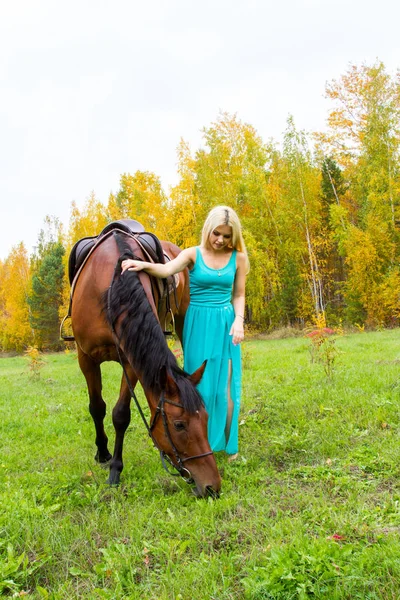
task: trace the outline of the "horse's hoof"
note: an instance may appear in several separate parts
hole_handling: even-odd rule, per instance
[[[113,486],[118,486],[120,483],[120,477],[119,473],[113,473],[111,471],[108,479],[107,482],[108,485]]]
[[[97,463],[99,463],[100,466],[104,468],[108,466],[112,458],[112,456],[109,452],[105,457],[100,457],[99,452],[97,452],[94,458]]]

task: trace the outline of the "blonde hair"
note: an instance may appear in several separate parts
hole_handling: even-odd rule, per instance
[[[211,210],[207,216],[203,226],[201,241],[202,246],[208,248],[210,247],[209,238],[212,231],[221,225],[229,225],[232,229],[232,236],[230,246],[234,249],[245,254],[247,267],[247,272],[249,269],[249,261],[247,251],[243,237],[241,224],[238,216],[234,210],[227,206],[216,206]]]

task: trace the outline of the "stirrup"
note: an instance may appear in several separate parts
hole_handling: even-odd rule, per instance
[[[167,312],[165,317],[164,326],[164,330],[163,332],[164,336],[174,336],[176,332],[175,325],[175,321],[173,313],[171,309],[171,307]],[[172,327],[170,331],[167,328],[167,317],[169,313],[171,316],[171,323]]]
[[[64,334],[63,331],[64,326],[65,322],[69,319],[71,319],[71,315],[69,314],[67,314],[63,319],[60,326],[60,339],[64,341],[69,342],[75,341],[75,339],[73,335]]]

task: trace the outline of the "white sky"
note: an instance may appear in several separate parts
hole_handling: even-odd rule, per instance
[[[4,259],[21,240],[31,252],[47,215],[55,215],[68,227],[72,200],[81,207],[92,190],[98,199],[107,202],[109,193],[118,191],[121,173],[147,169],[160,176],[166,193],[176,181],[176,149],[181,137],[189,142],[193,151],[201,145],[201,130],[216,120],[220,111],[235,112],[240,120],[253,125],[264,140],[281,141],[288,114],[293,114],[297,128],[309,131],[323,129],[330,103],[324,96],[326,82],[344,75],[350,63],[359,65],[382,60],[393,76],[400,65],[400,2],[396,0],[221,0],[68,0],[0,0],[0,259]]]

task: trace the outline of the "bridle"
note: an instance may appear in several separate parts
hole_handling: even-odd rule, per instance
[[[118,342],[119,338],[112,322],[110,318],[107,318],[115,338],[115,344],[120,364],[121,364],[128,388],[131,396],[134,400],[139,413],[143,421],[149,435],[154,445],[159,452],[161,461],[163,467],[170,475],[182,477],[186,483],[190,484],[195,483],[189,470],[184,465],[185,462],[205,457],[214,454],[210,451],[200,454],[182,458],[173,442],[168,425],[168,418],[164,407],[166,403],[185,410],[184,406],[165,397],[164,391],[162,391],[153,417],[149,425],[137,398],[125,367]],[[172,449],[176,464],[170,459],[166,452],[159,448],[154,436],[153,431],[161,414],[164,430]],[[108,291],[107,310],[108,317],[110,317],[110,309],[111,291],[116,275],[120,269],[121,262],[126,257],[122,256],[118,259]],[[178,471],[178,473],[173,473],[166,464]]]
[[[174,476],[181,475],[184,480],[188,483],[194,483],[194,482],[189,470],[184,465],[184,463],[190,460],[201,458],[213,454],[212,451],[188,457],[181,458],[173,442],[168,425],[168,419],[164,407],[165,403],[184,409],[184,406],[169,399],[165,398],[163,390],[162,392],[155,412],[149,427],[146,420],[145,424],[152,439],[154,445],[159,450],[161,461],[165,470],[170,474]],[[160,415],[162,419],[165,433],[169,441],[175,458],[176,465],[163,450],[159,449],[155,441],[152,431],[154,428]],[[170,472],[166,463],[167,463],[178,471],[178,473]],[[140,408],[138,406],[140,414],[143,414]],[[131,384],[128,381],[128,386]],[[136,396],[134,398],[136,402]]]

